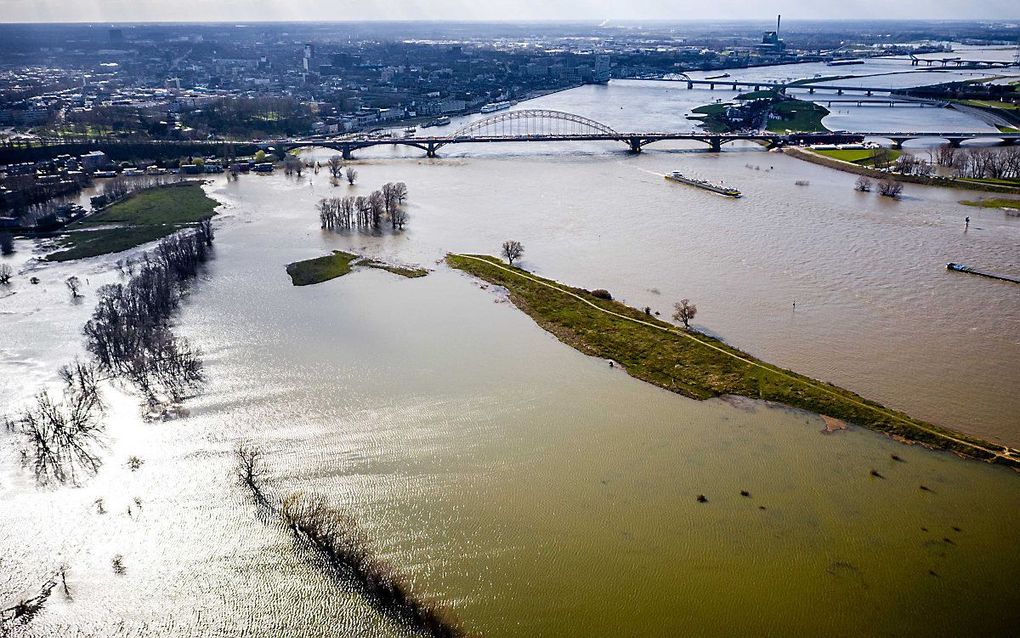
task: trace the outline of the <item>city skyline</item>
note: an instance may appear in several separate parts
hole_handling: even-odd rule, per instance
[[[395,3],[365,2],[342,6],[322,0],[309,0],[300,4],[269,0],[242,0],[202,1],[179,5],[149,0],[95,0],[83,2],[69,2],[65,0],[0,0],[4,22],[207,22],[447,20],[480,21],[582,21],[645,20],[670,21],[724,19],[768,20],[780,12],[792,20],[846,19],[909,19],[1011,21],[1020,18],[1016,3],[1003,0],[990,0],[978,3],[956,0],[934,4],[913,0],[892,4],[876,0],[847,1],[836,6],[802,0],[749,4],[738,0],[720,0],[709,5],[698,2],[669,3],[662,0],[562,0],[553,3],[536,0],[493,0],[482,5],[464,0],[413,1]]]

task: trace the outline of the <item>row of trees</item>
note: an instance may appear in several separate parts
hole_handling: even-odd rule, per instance
[[[382,188],[366,196],[352,196],[328,198],[321,199],[317,205],[321,228],[332,230],[380,230],[384,222],[388,222],[393,230],[403,229],[408,216],[404,207],[408,195],[407,186],[402,182],[384,184]]]
[[[1020,178],[1020,147],[1013,146],[999,149],[985,148],[955,148],[948,144],[937,148],[935,155],[935,161],[941,166],[949,168],[957,175],[961,177],[983,179],[1013,179]]]
[[[201,265],[207,260],[213,240],[211,222],[205,221],[192,233],[169,236],[161,241],[151,255],[145,255],[138,273],[125,284],[111,284],[98,289],[99,303],[84,330],[87,350],[93,355],[100,368],[114,376],[125,378],[137,387],[153,405],[166,401],[179,402],[203,380],[200,354],[185,339],[174,335],[170,327],[171,316],[177,310],[188,280],[196,276]]]

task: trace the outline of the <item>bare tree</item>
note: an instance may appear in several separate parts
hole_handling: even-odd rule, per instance
[[[518,260],[523,255],[524,249],[523,245],[521,242],[514,240],[508,240],[503,243],[501,254],[507,260],[509,265],[513,265],[514,261]]]
[[[82,296],[80,293],[81,284],[80,279],[76,276],[71,276],[66,279],[65,283],[67,287],[70,291],[72,296],[72,299],[76,299]]]
[[[4,285],[9,284],[10,280],[12,276],[13,272],[12,268],[7,264],[0,264],[0,284]]]
[[[871,161],[874,166],[880,168],[888,167],[893,161],[894,157],[892,151],[889,149],[884,147],[880,147],[873,150],[871,154]]]
[[[342,176],[343,163],[343,159],[341,155],[335,155],[329,158],[328,163],[329,170],[332,177],[338,179]]]
[[[956,159],[957,149],[949,144],[945,144],[938,147],[935,154],[935,162],[940,166],[947,167],[951,167],[955,165]]]
[[[896,199],[900,197],[903,189],[903,185],[897,181],[889,179],[884,179],[878,182],[878,191],[880,195]]]
[[[855,183],[855,190],[862,192],[870,192],[872,188],[872,181],[866,176],[862,175],[858,177]]]
[[[237,462],[235,469],[235,474],[239,482],[249,488],[258,501],[265,503],[266,499],[262,489],[262,485],[268,473],[262,449],[250,443],[242,442],[235,449],[235,455]]]
[[[690,321],[693,320],[697,313],[697,309],[695,305],[690,303],[689,299],[685,298],[675,304],[675,311],[673,315],[674,321],[682,322],[686,330],[690,328]]]
[[[358,177],[358,172],[352,167],[347,167],[345,172],[345,176],[347,180],[350,185],[354,185]]]

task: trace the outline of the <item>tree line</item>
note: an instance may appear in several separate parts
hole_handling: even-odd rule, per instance
[[[384,184],[382,188],[373,192],[367,196],[353,196],[322,198],[317,205],[321,228],[331,230],[348,230],[353,229],[379,231],[385,223],[389,223],[393,230],[402,229],[408,219],[404,205],[408,195],[407,186],[402,182]]]
[[[36,395],[35,401],[14,418],[5,419],[7,430],[23,434],[28,448],[22,451],[23,462],[32,467],[39,484],[77,482],[80,475],[92,475],[100,468],[104,428],[101,417],[104,407],[99,387],[102,380],[123,379],[140,391],[152,407],[166,401],[179,402],[203,382],[202,364],[197,350],[170,329],[170,319],[179,306],[189,280],[196,276],[201,265],[208,260],[214,237],[211,220],[205,220],[192,232],[163,238],[153,251],[142,256],[139,271],[123,284],[109,284],[98,289],[99,301],[84,329],[90,359],[65,366],[59,372],[63,385],[57,397],[45,390]]]

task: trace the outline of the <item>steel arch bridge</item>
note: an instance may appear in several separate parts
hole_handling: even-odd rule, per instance
[[[522,136],[543,137],[558,137],[567,135],[581,137],[588,136],[599,137],[620,135],[616,131],[607,125],[583,116],[556,110],[542,109],[507,110],[468,124],[452,134],[450,138],[487,138],[495,140],[502,138],[518,138]]]

